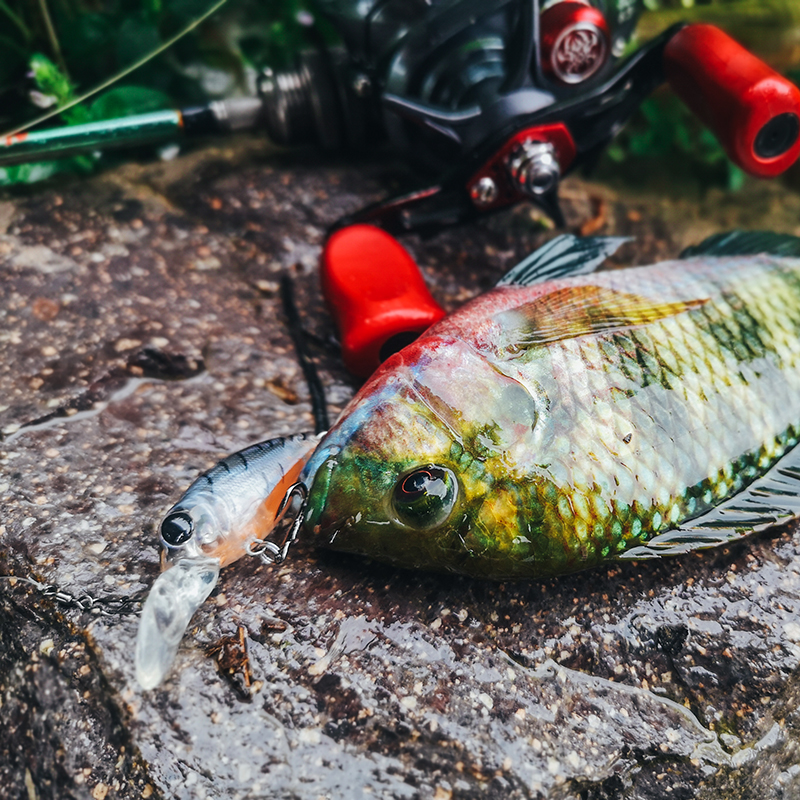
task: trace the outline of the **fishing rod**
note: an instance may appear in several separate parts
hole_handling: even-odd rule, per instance
[[[122,148],[237,132],[255,128],[262,108],[262,101],[257,98],[235,98],[211,103],[205,106],[181,110],[163,110],[96,122],[11,134],[0,139],[0,166],[5,167],[35,161],[66,157],[103,150]]]
[[[261,130],[280,145],[315,144],[325,150],[361,150],[374,141],[385,140],[430,178],[339,221],[338,227],[364,221],[395,232],[465,222],[525,200],[540,206],[559,226],[564,223],[557,196],[561,178],[579,168],[590,168],[648,94],[666,81],[714,133],[734,163],[750,174],[769,178],[787,170],[800,154],[800,90],[713,25],[675,25],[627,56],[644,0],[498,0],[451,0],[410,5],[404,0],[317,0],[317,10],[338,33],[342,44],[329,48],[310,27],[311,47],[298,54],[293,70],[261,72],[255,96],[222,100],[194,108],[161,111],[80,125],[16,133],[0,139],[0,166],[109,149],[185,140],[246,130]]]

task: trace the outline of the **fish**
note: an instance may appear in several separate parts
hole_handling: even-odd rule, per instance
[[[291,496],[305,462],[320,439],[316,434],[304,433],[260,442],[226,457],[196,479],[167,513],[160,526],[162,571],[152,586],[142,609],[135,650],[135,666],[138,683],[145,689],[153,688],[162,682],[172,663],[183,635],[192,617],[216,586],[221,568],[250,552],[272,532]]]
[[[357,393],[306,463],[300,478],[309,488],[301,531],[320,545],[404,567],[454,572],[487,579],[531,579],[570,573],[612,560],[656,558],[719,545],[799,515],[800,508],[800,308],[800,240],[785,234],[735,232],[714,237],[671,260],[646,267],[593,271],[624,239],[559,237],[518,265],[497,287],[451,314],[382,364]]]

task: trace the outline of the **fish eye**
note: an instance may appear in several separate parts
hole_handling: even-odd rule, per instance
[[[184,511],[178,511],[169,514],[164,520],[161,525],[161,536],[165,543],[172,546],[179,546],[185,543],[192,537],[194,530],[194,524],[189,514]]]
[[[428,465],[409,472],[398,480],[393,493],[393,504],[396,514],[403,523],[418,529],[436,527],[446,520],[454,506],[457,492],[457,482],[451,470],[437,465]]]

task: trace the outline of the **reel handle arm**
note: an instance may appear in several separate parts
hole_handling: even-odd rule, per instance
[[[444,316],[445,312],[432,297],[416,264],[400,243],[384,230],[362,224],[348,226],[332,234],[325,245],[320,262],[320,272],[323,292],[336,323],[342,344],[342,353],[345,366],[357,376],[367,378],[390,355],[415,339],[421,333]]]

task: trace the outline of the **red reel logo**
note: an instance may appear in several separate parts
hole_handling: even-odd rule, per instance
[[[609,31],[602,13],[597,9],[582,2],[565,0],[544,11],[541,18],[541,38],[543,67],[550,77],[567,84],[576,84],[584,81],[596,73],[607,60],[609,49]]]
[[[606,54],[606,43],[601,31],[592,25],[580,24],[565,30],[558,39],[551,57],[552,68],[556,77],[566,83],[576,83],[584,81],[598,70],[605,60]]]

